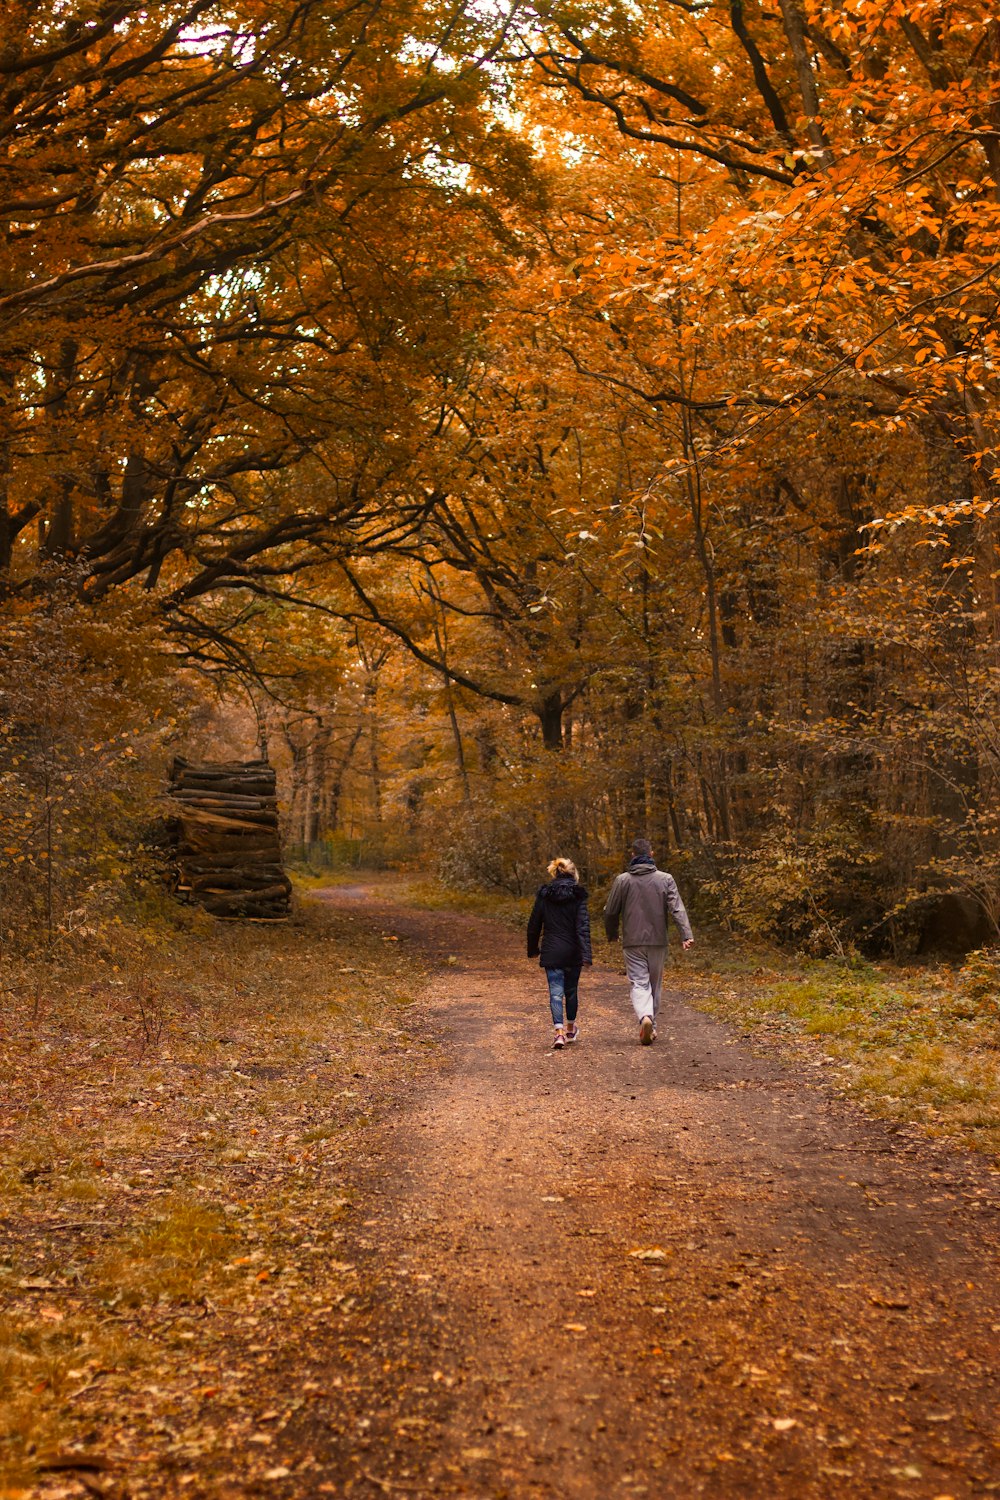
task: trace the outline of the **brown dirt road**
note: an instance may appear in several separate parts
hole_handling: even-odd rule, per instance
[[[355,1176],[359,1220],[337,1252],[356,1264],[364,1293],[333,1335],[320,1376],[315,1349],[302,1362],[323,1390],[282,1432],[283,1445],[315,1455],[311,1493],[523,1500],[720,1497],[852,1497],[970,1497],[1000,1492],[997,1376],[1000,1348],[1000,1180],[989,1164],[866,1120],[827,1089],[820,1070],[752,1052],[735,1033],[669,995],[656,1046],[638,1047],[623,978],[600,964],[584,976],[580,1043],[552,1054],[543,979],[515,933],[470,917],[397,908],[360,891],[323,892],[399,937],[400,949],[442,962],[409,1029],[438,1039],[440,1067],[428,1066],[416,1092],[394,1089]],[[300,1494],[293,1477],[270,1490]]]

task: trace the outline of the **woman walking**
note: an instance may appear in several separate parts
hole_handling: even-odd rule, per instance
[[[539,887],[527,928],[527,953],[529,958],[537,956],[547,978],[552,1019],[555,1029],[553,1047],[559,1049],[578,1038],[578,986],[581,968],[592,964],[592,955],[587,890],[579,883],[577,867],[566,857],[557,857],[547,866],[550,882]]]

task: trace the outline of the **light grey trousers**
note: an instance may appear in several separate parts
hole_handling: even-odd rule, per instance
[[[664,966],[667,949],[665,945],[645,945],[623,948],[626,970],[630,986],[630,996],[637,1017],[640,1021],[647,1016],[657,1019],[660,1003]]]

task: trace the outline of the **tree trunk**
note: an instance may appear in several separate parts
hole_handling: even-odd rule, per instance
[[[372,789],[374,819],[377,829],[381,832],[383,821],[383,787],[380,749],[377,698],[377,683],[373,675],[365,691],[368,701],[369,761]]]
[[[541,726],[544,749],[554,751],[560,751],[564,748],[563,727],[564,706],[561,692],[557,690],[545,696],[536,711]]]
[[[460,726],[458,721],[451,684],[449,680],[446,684],[445,691],[448,715],[451,726],[457,765],[463,790],[463,800],[467,806],[471,801],[471,793]]]

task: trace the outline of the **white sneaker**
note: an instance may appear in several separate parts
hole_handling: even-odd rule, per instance
[[[642,1045],[650,1045],[655,1037],[655,1031],[652,1018],[647,1016],[642,1019],[640,1026],[640,1041]]]

